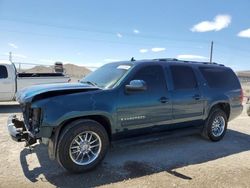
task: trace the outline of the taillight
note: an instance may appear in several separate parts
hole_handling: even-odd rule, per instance
[[[243,100],[244,96],[243,89],[241,87],[240,100],[241,104],[243,104]]]

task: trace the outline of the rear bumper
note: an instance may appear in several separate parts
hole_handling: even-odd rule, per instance
[[[242,113],[243,109],[243,105],[239,105],[235,106],[232,107],[231,105],[230,115],[229,120],[230,121],[234,119],[240,115]]]
[[[26,129],[23,121],[21,121],[15,116],[17,115],[10,115],[7,122],[7,126],[9,134],[14,141],[19,142],[26,142],[26,146],[29,146],[36,143],[37,139],[29,134],[29,133]]]

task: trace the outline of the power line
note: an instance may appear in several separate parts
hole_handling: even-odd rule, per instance
[[[56,24],[52,24],[41,22],[35,22],[30,20],[26,20],[22,19],[22,20],[4,18],[0,18],[0,20],[4,21],[29,24],[40,26],[43,26],[56,28],[72,30],[91,33],[107,34],[115,36],[116,34],[120,29],[115,29],[118,31],[113,31],[103,30],[92,28],[84,26],[83,27],[75,26],[60,25]],[[207,44],[211,42],[207,40],[183,39],[179,38],[177,39],[171,38],[166,36],[158,35],[157,36],[153,35],[137,34],[125,32],[120,32],[126,37],[142,38],[147,39],[157,39],[167,41],[183,42],[198,43],[202,43]],[[8,32],[23,33],[37,35],[48,37],[59,37],[64,38],[79,39],[83,39],[82,37],[70,36],[66,36],[52,35],[36,33],[23,31],[9,30],[4,30]],[[232,48],[244,51],[249,52],[248,50],[240,48],[241,47],[228,47],[231,45],[221,43],[220,41],[216,41],[216,44],[224,46],[228,48]],[[87,40],[114,43],[125,44],[129,44],[129,43],[118,41],[110,41],[95,39],[88,39],[84,39]],[[139,44],[145,45],[149,45],[151,44],[143,43],[136,43]]]
[[[102,43],[109,44],[107,43],[114,44],[133,45],[131,46],[136,45],[153,46],[157,45],[156,43],[152,44],[154,43],[137,42],[133,41],[134,42],[117,41],[113,41],[104,39],[99,39],[87,38],[76,36],[64,36],[48,34],[44,34],[31,32],[24,31],[10,30],[2,29],[1,31],[11,32],[21,34],[19,33],[30,35],[35,35],[43,37],[55,38],[59,38],[79,40],[79,39],[92,42]],[[187,47],[192,48],[201,48],[197,46],[190,46],[190,44],[188,44]],[[170,47],[178,47],[178,45],[168,44],[166,44]],[[165,42],[163,41],[165,40],[161,40],[161,42]],[[202,42],[200,42],[203,44],[206,44]],[[177,41],[180,42],[184,42],[182,41]],[[181,46],[183,47],[183,43]],[[167,41],[167,40],[165,41],[166,43]],[[197,41],[196,43],[198,43]]]
[[[35,22],[31,21],[23,20],[3,19],[0,19],[1,20],[3,20],[11,22],[23,23],[35,25],[39,26],[43,26],[56,28],[72,30],[77,31],[92,33],[106,34],[115,36],[117,32],[119,32],[119,29],[117,29],[117,31],[112,31],[102,30],[91,28],[75,26],[57,25],[39,22]],[[174,38],[161,35],[157,35],[137,34],[125,32],[120,32],[122,33],[124,37],[130,37],[137,38],[156,39],[163,40],[183,42],[183,41],[187,42],[198,43],[209,43],[209,41],[205,40],[200,41],[202,40],[186,39],[180,39],[182,38],[174,39]]]

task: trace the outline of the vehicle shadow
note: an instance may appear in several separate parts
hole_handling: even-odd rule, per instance
[[[20,113],[21,112],[21,108],[20,108],[19,104],[9,104],[11,105],[7,104],[9,105],[5,104],[1,104],[0,102],[0,114],[16,113]]]
[[[193,178],[187,174],[181,174],[174,170],[187,165],[202,163],[250,150],[250,135],[244,134],[233,130],[229,130],[222,141],[218,142],[211,142],[203,139],[197,134],[182,136],[181,137],[177,135],[163,138],[163,139],[131,144],[125,143],[111,149],[108,153],[104,161],[95,169],[89,172],[81,174],[71,174],[63,169],[54,161],[49,160],[46,147],[41,145],[37,146],[33,151],[37,156],[41,166],[30,170],[27,163],[26,158],[31,152],[27,149],[21,150],[20,159],[24,174],[31,182],[41,181],[47,181],[57,187],[71,187],[75,186],[86,187],[91,187],[109,184],[139,177],[165,171],[177,177],[187,180],[191,180]],[[39,178],[41,174],[44,179]]]

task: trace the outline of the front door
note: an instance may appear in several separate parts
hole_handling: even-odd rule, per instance
[[[158,65],[145,65],[139,68],[126,82],[123,88],[119,94],[117,113],[117,121],[120,126],[121,130],[129,130],[150,127],[154,125],[158,125],[165,124],[169,123],[172,119],[172,106],[170,96],[167,87],[164,72],[162,66]],[[131,80],[142,80],[146,83],[147,89],[144,91],[140,91],[132,93],[126,93],[125,89],[125,85],[130,83]]]

